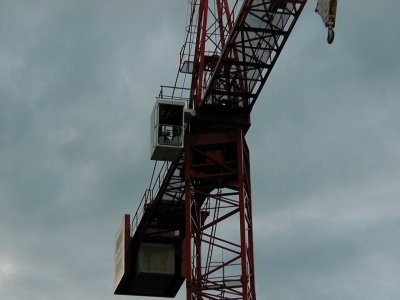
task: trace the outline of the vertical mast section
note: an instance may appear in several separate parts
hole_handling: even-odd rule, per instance
[[[198,28],[195,47],[194,62],[194,69],[192,77],[191,95],[190,99],[194,102],[194,106],[197,107],[201,100],[202,94],[203,81],[204,73],[204,69],[205,61],[204,63],[205,52],[207,24],[208,6],[208,0],[202,0],[199,6],[198,17],[198,21],[197,28]]]
[[[191,22],[195,22],[192,16],[197,12],[198,17],[196,26],[189,24],[189,30],[197,30],[193,62],[192,82],[191,87],[190,108],[197,108],[201,102],[209,74],[215,67],[226,44],[226,40],[233,27],[233,16],[230,10],[230,5],[228,0],[193,0],[192,5],[192,11]],[[236,3],[232,6],[236,7]],[[237,3],[237,0],[233,2]]]
[[[244,130],[239,127],[223,128],[222,124],[215,123],[212,131],[203,132],[201,121],[194,127],[199,126],[198,130],[194,130],[191,135],[186,135],[185,160],[185,202],[186,224],[185,247],[185,259],[187,294],[187,300],[226,299],[235,299],[252,300],[256,299],[255,292],[254,258],[253,251],[253,233],[251,205],[250,162],[249,151],[244,138]]]
[[[191,89],[191,105],[196,111],[196,116],[192,118],[185,140],[184,164],[185,176],[185,221],[184,264],[188,300],[225,299],[234,299],[255,300],[255,285],[251,206],[250,169],[249,152],[244,137],[249,125],[247,112],[226,110],[222,107],[216,106],[200,109],[208,83],[227,45],[227,41],[234,27],[234,15],[227,0],[202,0],[198,5],[198,14]],[[239,54],[234,53],[232,61],[239,59]],[[237,0],[232,8],[236,8]],[[234,64],[237,68],[241,66]]]
[[[244,1],[241,9],[233,23],[226,1],[214,1],[214,9],[210,8],[212,1],[204,0],[199,3],[199,8],[191,90],[191,102],[196,113],[188,128],[185,143],[185,242],[184,261],[188,300],[225,299],[256,300],[255,289],[254,256],[250,172],[250,157],[244,136],[250,126],[250,111],[275,63],[307,0],[253,0]]]

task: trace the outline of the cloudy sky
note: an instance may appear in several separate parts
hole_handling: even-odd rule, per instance
[[[148,127],[150,112],[160,84],[173,84],[185,30],[187,0],[0,0],[0,298],[10,300],[71,300],[146,299],[112,295],[114,236],[123,214],[134,212],[150,179],[153,163],[149,160]],[[314,13],[315,1],[310,0],[296,26],[252,113],[252,127],[247,135],[252,157],[252,174],[255,238],[257,299],[292,300],[315,299],[338,300],[394,300],[400,298],[400,27],[399,0],[339,0],[335,42],[331,45],[326,44],[326,32],[318,15]],[[184,300],[184,285],[176,299]]]

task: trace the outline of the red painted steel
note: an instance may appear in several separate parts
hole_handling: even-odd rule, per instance
[[[207,18],[207,1],[202,1],[200,7],[196,51],[200,49],[199,53],[195,54],[195,66],[192,81],[192,97],[197,113],[188,130],[185,145],[185,211],[186,215],[185,252],[185,268],[187,291],[187,299],[256,299],[255,286],[252,211],[249,152],[245,144],[244,136],[250,125],[249,114],[304,6],[307,1],[278,1],[245,1],[234,24],[226,1],[216,1],[217,12],[209,15],[217,16],[215,23],[219,25],[219,39],[211,56],[207,56],[205,52],[207,44],[218,31],[207,26],[210,22]],[[226,224],[238,224],[237,235],[225,237],[222,233]],[[216,58],[216,62],[210,64],[210,57]],[[224,16],[227,23],[223,24]],[[228,28],[229,34],[224,33]]]
[[[192,6],[188,31],[187,48],[182,50],[180,72],[192,75],[189,105],[197,113],[190,120],[186,131],[184,151],[179,161],[165,164],[154,186],[146,191],[141,204],[132,222],[132,252],[144,241],[161,240],[166,233],[179,232],[172,240],[181,251],[181,274],[176,274],[173,292],[186,279],[187,299],[239,299],[256,300],[255,283],[252,208],[249,152],[245,139],[245,135],[250,126],[250,113],[307,0],[247,0],[238,2],[233,0],[191,0]],[[240,11],[237,3],[242,4]]]
[[[208,74],[214,67],[226,45],[225,41],[233,27],[233,17],[230,10],[229,0],[202,0],[200,1],[194,1],[192,7],[193,12],[198,6],[198,19],[195,28],[197,28],[195,48],[194,53],[192,78],[191,91],[191,101],[190,106],[196,108],[199,106],[202,101],[204,91],[206,87],[204,86],[207,82]]]
[[[185,258],[187,289],[187,299],[255,299],[255,285],[253,243],[252,234],[253,230],[251,212],[250,169],[249,152],[244,137],[244,132],[241,127],[221,128],[219,123],[215,123],[213,132],[201,132],[202,124],[195,124],[199,127],[187,137],[185,153],[185,192],[186,217]],[[231,227],[238,226],[238,230],[232,231]]]

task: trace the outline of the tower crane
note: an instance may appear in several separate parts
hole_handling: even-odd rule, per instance
[[[165,297],[174,298],[186,279],[186,299],[237,299],[256,300],[250,165],[250,154],[245,137],[250,127],[250,115],[253,107],[300,15],[307,1],[303,0],[189,0],[189,15],[185,42],[180,53],[180,65],[174,86],[162,86],[154,107],[151,122],[151,159],[156,161],[150,185],[145,191],[138,208],[132,217],[126,213],[116,236],[114,294]],[[337,0],[318,0],[316,9],[328,30],[328,43],[332,43],[335,21]]]

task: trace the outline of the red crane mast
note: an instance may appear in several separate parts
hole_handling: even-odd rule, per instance
[[[145,192],[138,209],[132,219],[126,215],[116,240],[115,275],[115,294],[174,297],[186,279],[187,299],[237,299],[256,300],[250,167],[250,155],[245,136],[250,126],[250,113],[293,28],[307,1],[303,0],[189,0],[190,10],[186,41],[181,53],[181,61],[175,87],[162,87],[155,111],[155,145],[152,159],[165,161]],[[191,76],[190,87],[179,86],[181,76]],[[329,25],[329,31],[334,27],[331,17]],[[322,2],[336,2],[332,0],[318,0]],[[333,12],[324,8],[324,14]],[[183,126],[179,124],[182,114]]]

